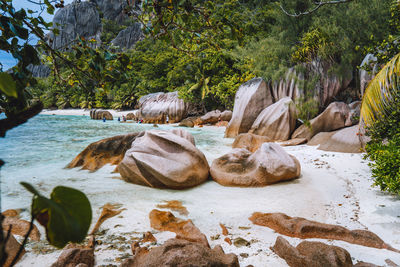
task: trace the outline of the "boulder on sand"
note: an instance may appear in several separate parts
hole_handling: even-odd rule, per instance
[[[178,267],[201,266],[235,267],[239,267],[238,257],[234,254],[225,254],[221,246],[216,246],[212,249],[199,243],[189,241],[180,239],[170,239],[161,246],[150,249],[137,247],[135,250],[133,258],[129,259],[122,263],[122,267],[167,267],[174,266]]]
[[[270,138],[270,140],[277,141],[284,141],[289,139],[296,126],[296,108],[294,103],[290,97],[286,97],[281,99],[277,102],[265,108],[258,116],[254,122],[249,132],[257,135],[266,136]]]
[[[146,131],[142,137],[138,138],[132,143],[132,147],[126,152],[124,158],[118,166],[118,170],[125,181],[150,187],[163,188],[180,189],[192,187],[200,184],[204,182],[208,179],[209,171],[209,166],[204,154],[193,145],[190,141],[171,132],[155,130],[151,131]]]
[[[241,186],[245,187],[254,186],[263,186],[283,181],[291,180],[299,177],[300,173],[300,163],[294,156],[290,155],[280,146],[274,143],[263,143],[259,149],[253,154],[249,151],[245,149],[234,149],[229,153],[213,161],[210,172],[213,179],[222,185],[227,186]]]
[[[323,132],[327,132],[332,131],[346,127],[346,122],[350,115],[350,110],[349,106],[345,103],[341,102],[333,102],[319,115],[310,121],[310,126],[302,125],[292,134],[292,139],[299,138],[305,138],[309,140],[318,133]]]
[[[7,258],[5,262],[4,267],[12,266],[11,265],[11,264],[13,260],[16,256],[21,245],[20,244],[15,238],[12,234],[11,234],[5,246],[5,251],[7,254]],[[19,257],[18,259],[19,261],[26,252],[25,249],[23,249],[22,252]],[[7,236],[7,232],[3,231],[3,236],[5,237]]]
[[[319,133],[312,138],[307,144],[310,145],[319,145],[318,149],[320,150],[336,152],[353,153],[361,153],[363,149],[362,148],[362,144],[360,140],[359,128],[358,124],[353,126],[344,128],[336,131],[330,132],[323,132]]]
[[[225,137],[232,138],[238,135],[238,134],[248,132],[259,114],[262,110],[273,103],[272,97],[269,90],[267,90],[267,86],[265,82],[262,78],[255,78],[241,85],[237,91],[235,97],[234,109],[233,110],[232,117],[226,129],[225,133]]]
[[[90,115],[91,119],[100,120],[102,120],[104,118],[107,120],[113,120],[113,118],[112,114],[108,111],[104,110],[100,110],[94,109],[95,110],[90,110]]]
[[[249,133],[245,133],[243,134],[239,134],[235,139],[232,145],[232,148],[244,148],[250,151],[250,152],[254,152],[258,150],[258,149],[263,143],[267,142],[271,142],[274,141],[269,138],[269,137],[257,135]]]
[[[166,123],[166,117],[168,114],[169,123],[174,123],[179,122],[183,119],[187,117],[191,108],[192,104],[186,102],[178,97],[178,92],[174,92],[164,93],[159,92],[143,96],[139,100],[140,119],[143,119],[145,123]]]
[[[347,250],[336,246],[330,245],[325,244],[321,242],[316,242],[304,241],[295,247],[291,246],[287,240],[280,236],[278,236],[276,240],[275,244],[272,249],[276,254],[285,260],[287,264],[291,267],[302,267],[306,266],[311,267],[317,267],[321,266],[328,267],[352,267],[353,265],[351,257]]]

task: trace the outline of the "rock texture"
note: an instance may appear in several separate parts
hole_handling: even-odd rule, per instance
[[[284,146],[294,146],[303,144],[307,143],[307,139],[305,138],[298,138],[294,139],[291,139],[286,141],[280,142],[278,142],[279,145]]]
[[[235,100],[234,107],[231,120],[228,125],[224,136],[232,138],[237,136],[238,134],[248,132],[256,118],[263,109],[273,103],[271,94],[267,89],[267,85],[262,78],[255,78],[241,85],[238,89],[235,96]]]
[[[99,10],[102,14],[105,19],[109,20],[113,20],[117,22],[121,22],[127,17],[124,13],[124,9],[126,6],[127,1],[119,0],[91,0],[89,1],[95,4],[96,4]]]
[[[108,138],[92,143],[88,146],[67,165],[67,168],[71,168],[80,167],[86,170],[95,171],[102,167],[106,164],[117,165],[121,162],[124,156],[126,151],[130,148],[132,143],[136,138],[144,135],[144,132],[138,132],[125,135],[121,135]]]
[[[167,211],[162,211],[154,209],[149,213],[150,223],[151,227],[157,230],[162,231],[168,231],[176,233],[176,238],[190,241],[199,243],[209,248],[209,244],[207,238],[193,223],[190,219],[188,220],[183,220],[175,217],[171,212]]]
[[[4,265],[4,267],[8,267],[12,265],[11,264],[17,253],[20,247],[20,245],[19,243],[12,234],[11,234],[6,244],[5,249],[5,250],[7,254],[8,255]],[[21,254],[20,255],[18,260],[20,260],[22,256],[26,253],[25,249],[23,249]],[[7,236],[7,232],[4,232],[3,230],[3,236],[5,237]]]
[[[116,37],[111,42],[112,45],[117,46],[122,49],[129,49],[133,48],[136,43],[144,38],[144,36],[141,29],[141,24],[139,23],[135,23],[131,26],[130,26],[125,29],[120,31]]]
[[[310,126],[302,125],[293,133],[292,138],[305,138],[309,140],[316,134],[322,132],[327,132],[337,130],[345,127],[346,123],[350,116],[350,109],[348,105],[342,102],[333,102],[319,115],[315,118],[310,121]]]
[[[179,126],[188,127],[192,128],[196,125],[198,125],[199,121],[199,117],[193,116],[194,117],[189,117],[182,120],[179,124]]]
[[[356,101],[354,102],[353,102],[348,105],[350,110],[349,116],[347,120],[346,121],[345,126],[347,127],[358,124],[359,122],[360,117],[361,101]]]
[[[200,184],[207,180],[209,173],[209,168],[208,163],[203,153],[199,150],[188,140],[170,132],[153,130],[155,131],[146,131],[142,137],[138,138],[132,143],[132,147],[126,152],[123,160],[118,166],[118,170],[125,181],[141,185],[160,188],[182,189],[192,187]]]
[[[362,97],[364,93],[364,92],[368,85],[378,71],[379,69],[377,68],[379,68],[378,64],[374,64],[374,62],[378,59],[372,54],[367,54],[360,65],[359,75],[360,79],[360,90]],[[368,71],[362,68],[367,67],[368,67],[372,69],[372,73],[368,73]]]
[[[163,244],[162,246],[153,248],[149,251],[145,248],[137,248],[134,257],[125,261],[122,265],[122,267],[168,267],[172,266],[177,267],[225,267],[239,267],[238,259],[236,255],[232,254],[225,254],[221,246],[217,246],[212,249],[201,244],[179,239],[170,239]]]
[[[319,145],[318,149],[320,150],[336,152],[353,153],[359,153],[363,152],[362,143],[360,142],[359,131],[359,125],[354,125],[354,126],[341,129],[336,131],[330,132],[323,132],[319,133],[312,138],[307,144],[310,145]]]
[[[229,153],[213,161],[210,172],[213,179],[222,185],[227,186],[263,186],[283,181],[291,180],[299,177],[300,173],[300,163],[296,158],[286,153],[278,144],[272,143],[263,143],[259,149],[255,153],[251,154],[251,152],[245,149],[234,149]]]
[[[243,148],[248,150],[251,152],[255,152],[263,143],[267,142],[271,142],[274,141],[269,138],[271,137],[257,135],[249,133],[245,133],[243,134],[239,134],[235,139],[232,145],[233,148]]]
[[[146,123],[166,123],[166,116],[168,115],[169,119],[169,123],[175,123],[180,121],[185,118],[188,114],[191,107],[191,104],[185,102],[178,97],[178,92],[172,92],[168,93],[155,93],[144,96],[139,99],[140,117]]]
[[[106,120],[113,120],[113,116],[112,115],[109,111],[104,110],[92,109],[94,110],[90,110],[90,115],[91,119],[99,120],[103,120],[101,119],[106,118]]]
[[[258,116],[251,127],[249,133],[268,137],[270,140],[279,141],[284,141],[289,139],[291,135],[295,128],[296,122],[296,108],[294,103],[290,97],[286,97],[269,106],[262,111]]]
[[[137,120],[139,117],[139,110],[135,110],[132,112],[127,114],[126,117],[127,120]]]
[[[95,262],[94,257],[94,249],[92,248],[72,248],[68,249],[64,249],[63,251],[55,263],[52,264],[51,267],[76,267],[76,266],[84,264],[83,266],[92,267],[93,267]]]
[[[315,238],[339,240],[354,244],[381,249],[387,249],[393,251],[400,252],[387,244],[375,234],[366,230],[349,230],[346,228],[341,226],[321,223],[298,217],[291,217],[281,213],[262,213],[256,212],[248,219],[257,225],[269,227],[278,233],[288,236],[304,239],[311,238]]]
[[[26,68],[32,72],[32,76],[35,77],[40,78],[44,78],[49,76],[51,72],[51,69],[46,65],[30,65]]]
[[[290,267],[318,267],[322,266],[327,267],[352,267],[353,265],[351,257],[349,253],[345,249],[335,246],[327,245],[323,243],[319,242],[315,242],[303,241],[296,247],[291,246],[288,241],[283,238],[279,236],[276,241],[274,246],[272,248],[275,253],[279,256],[285,260]]]
[[[221,116],[221,112],[218,110],[213,110],[215,111],[211,111],[200,117],[200,124],[209,124],[207,123],[213,124],[217,123],[220,120]]]
[[[28,231],[30,227],[30,222],[25,220],[20,219],[17,217],[6,216],[4,219],[2,224],[3,230],[7,232],[10,227],[11,227],[11,234],[16,235],[24,237]],[[29,236],[30,240],[39,241],[40,239],[40,233],[35,224]]]
[[[231,120],[232,116],[232,111],[228,110],[226,110],[222,112],[220,118],[223,121],[227,121],[229,122]]]
[[[86,40],[95,39],[100,43],[100,38],[102,27],[99,13],[96,4],[88,1],[75,1],[70,4],[65,6],[64,8],[58,9],[53,18],[53,25],[58,28],[60,34],[56,35],[52,33],[49,34],[49,42],[52,48],[58,50],[67,50],[76,39],[83,36]]]

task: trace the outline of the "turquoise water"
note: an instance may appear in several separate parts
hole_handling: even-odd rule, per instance
[[[22,125],[8,132],[6,138],[0,139],[0,158],[7,163],[0,169],[1,187],[1,209],[19,208],[27,209],[31,199],[31,195],[23,189],[19,182],[24,181],[31,183],[46,195],[57,185],[71,186],[82,190],[94,199],[98,193],[106,193],[114,187],[123,186],[125,182],[115,179],[118,174],[112,174],[113,167],[107,166],[94,173],[90,173],[86,171],[63,169],[67,164],[90,143],[112,136],[134,132],[153,129],[169,130],[174,126],[160,125],[157,129],[150,124],[120,123],[116,120],[104,122],[92,120],[87,116],[72,116],[38,115]],[[206,156],[209,162],[229,150],[232,140],[223,138],[224,128],[186,128],[195,137],[196,145]]]

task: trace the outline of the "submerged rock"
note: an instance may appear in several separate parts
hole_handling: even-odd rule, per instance
[[[248,219],[257,225],[264,226],[272,229],[277,232],[284,235],[303,239],[314,238],[341,240],[350,243],[370,247],[389,250],[399,252],[399,251],[387,244],[375,234],[366,230],[349,230],[344,227],[336,225],[322,223],[305,219],[300,217],[291,217],[282,213],[264,213],[256,212]]]
[[[163,188],[180,189],[192,187],[200,184],[204,182],[208,179],[209,171],[208,163],[203,153],[195,147],[193,143],[187,139],[183,134],[184,130],[180,130],[183,137],[181,137],[176,134],[170,132],[154,130],[155,131],[146,131],[142,137],[138,138],[132,143],[132,147],[126,152],[122,161],[118,166],[118,170],[125,181],[141,185],[152,187]],[[186,137],[189,138],[190,134],[186,132]]]
[[[342,102],[333,102],[319,115],[310,121],[310,125],[302,125],[297,129],[295,131],[292,136],[293,139],[298,138],[305,138],[309,140],[318,133],[323,132],[327,132],[337,130],[345,127],[347,121],[350,116],[350,109],[348,105]]]
[[[359,133],[359,126],[355,124],[354,126],[341,129],[336,131],[330,132],[323,132],[319,133],[312,138],[307,144],[310,145],[319,145],[318,149],[320,150],[336,152],[353,153],[359,153],[363,152],[362,144],[360,140]]]
[[[183,119],[179,124],[179,126],[188,127],[192,128],[196,125],[197,125],[199,121],[199,117],[190,117]]]
[[[221,246],[217,246],[212,249],[199,243],[192,242],[180,239],[170,239],[163,244],[162,246],[153,248],[149,251],[144,248],[137,248],[134,257],[125,261],[122,265],[122,267],[168,267],[172,266],[181,267],[190,267],[194,266],[203,267],[239,267],[239,264],[237,256],[233,254],[225,254]]]
[[[195,226],[191,220],[183,220],[176,217],[169,211],[162,211],[154,209],[149,213],[150,223],[151,227],[157,230],[162,231],[168,231],[176,233],[176,238],[180,239],[184,239],[192,242],[196,242],[201,244],[209,248],[209,244],[206,236]]]
[[[256,119],[259,113],[265,108],[273,103],[272,97],[269,91],[265,82],[262,78],[255,78],[241,85],[238,89],[236,93],[234,107],[231,120],[230,121],[225,132],[225,137],[235,137],[241,133],[245,133],[249,131],[253,123]]]
[[[295,128],[296,122],[296,108],[294,103],[290,97],[286,97],[271,105],[265,108],[258,116],[251,127],[249,132],[258,135],[265,136],[274,141],[284,141],[289,139],[291,135]]]
[[[314,242],[304,241],[295,247],[291,246],[287,240],[282,237],[278,236],[276,240],[275,245],[271,248],[276,254],[285,260],[287,264],[291,267],[318,267],[322,266],[327,267],[352,267],[353,265],[351,257],[347,250],[336,246],[329,245],[319,242]]]
[[[163,93],[155,93],[144,96],[139,99],[140,117],[146,123],[166,123],[166,117],[168,114],[169,123],[175,123],[180,121],[186,117],[191,109],[191,105],[178,97],[178,92]]]
[[[283,181],[291,180],[299,177],[300,173],[300,162],[293,156],[288,154],[278,144],[272,143],[263,143],[259,149],[253,154],[249,151],[245,149],[234,149],[229,153],[213,161],[210,172],[213,179],[222,185],[227,186],[243,186],[247,187],[252,186],[263,186]]]

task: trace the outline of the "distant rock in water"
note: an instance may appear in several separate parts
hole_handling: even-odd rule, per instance
[[[263,186],[283,181],[291,180],[299,177],[301,168],[298,160],[293,156],[285,152],[282,147],[274,143],[263,143],[259,149],[253,154],[249,151],[245,149],[234,149],[229,153],[213,161],[210,172],[213,179],[222,185],[227,186],[233,186],[252,187]]]
[[[144,36],[141,29],[141,24],[139,23],[134,23],[133,25],[119,32],[115,39],[114,38],[111,42],[112,45],[117,46],[122,49],[128,49],[133,48],[133,47],[136,43],[144,38]]]
[[[140,118],[144,120],[145,123],[166,123],[166,117],[168,114],[169,123],[174,123],[179,122],[183,119],[186,118],[191,108],[191,104],[186,102],[178,97],[178,92],[174,92],[164,93],[159,92],[143,96],[139,100]]]
[[[125,153],[125,157],[118,166],[118,170],[125,181],[146,186],[160,188],[181,189],[193,187],[207,181],[209,174],[209,165],[203,153],[188,139],[190,134],[184,135],[182,131],[180,136],[175,133],[165,131],[154,130],[150,131],[146,131],[142,137],[138,138],[132,143],[132,147]]]
[[[75,1],[70,4],[65,6],[64,8],[58,9],[53,18],[53,25],[59,30],[59,34],[54,36],[53,32],[49,34],[49,43],[53,49],[65,50],[70,47],[75,40],[79,37],[84,37],[86,40],[95,39],[99,45],[100,41],[100,37],[102,30],[102,25],[97,5],[94,3],[86,1],[81,2]]]
[[[226,129],[225,136],[231,138],[236,136],[241,133],[245,133],[249,131],[253,123],[257,117],[260,112],[266,107],[272,104],[273,100],[271,94],[267,89],[267,85],[262,78],[255,78],[241,85],[237,91],[235,97],[234,109],[233,110],[232,117]]]
[[[90,115],[91,119],[100,120],[102,120],[104,118],[107,120],[113,120],[113,118],[112,114],[108,111],[104,110],[99,110],[95,109],[90,111]]]

